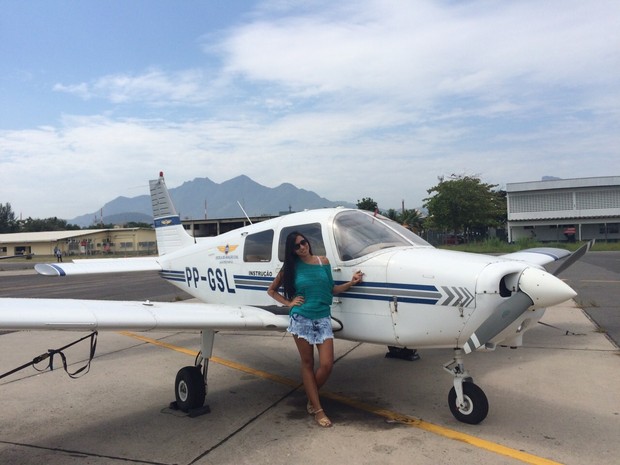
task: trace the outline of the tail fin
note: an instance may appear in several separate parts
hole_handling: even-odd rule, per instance
[[[154,224],[156,231],[157,244],[159,255],[165,255],[193,244],[196,241],[186,232],[181,223],[180,217],[176,211],[171,199],[163,177],[163,172],[161,172],[158,179],[149,181],[154,220]]]

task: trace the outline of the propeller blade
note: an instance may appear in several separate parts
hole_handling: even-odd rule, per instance
[[[553,275],[558,276],[562,272],[571,266],[581,258],[589,251],[596,241],[593,239],[585,244],[572,254],[554,271]]]
[[[480,326],[463,346],[464,353],[469,353],[484,345],[492,339],[512,323],[528,309],[534,302],[528,295],[522,292],[517,292],[499,305],[491,315]]]
[[[484,345],[495,337],[515,321],[531,307],[538,308],[545,308],[549,306],[556,305],[576,296],[576,292],[569,286],[558,278],[543,270],[537,268],[527,267],[520,273],[518,284],[518,291],[497,306],[491,315],[480,325],[463,346],[463,350],[468,354]]]

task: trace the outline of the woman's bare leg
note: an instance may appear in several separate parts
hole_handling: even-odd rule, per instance
[[[319,390],[325,383],[331,374],[334,362],[334,350],[333,339],[326,339],[322,344],[318,344],[317,347],[319,355],[319,367],[315,374],[315,380]]]
[[[318,387],[314,371],[314,347],[307,341],[294,335],[294,339],[301,359],[301,371],[304,388],[307,396],[315,411],[321,409],[320,401],[318,393]]]

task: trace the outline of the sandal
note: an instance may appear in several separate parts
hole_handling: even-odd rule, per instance
[[[316,421],[318,425],[324,428],[327,428],[332,426],[332,422],[330,420],[325,414],[322,408],[320,409],[315,411],[314,415],[315,415],[315,421]],[[316,417],[320,412],[323,412],[324,417],[318,418]]]
[[[316,413],[312,404],[311,401],[308,401],[306,407],[306,409],[309,415],[313,415]]]

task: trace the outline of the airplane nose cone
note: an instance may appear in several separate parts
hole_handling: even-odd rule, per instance
[[[519,289],[528,295],[532,300],[535,308],[544,308],[562,303],[578,295],[572,288],[556,277],[549,273],[543,270],[529,267],[524,270],[519,279]]]

